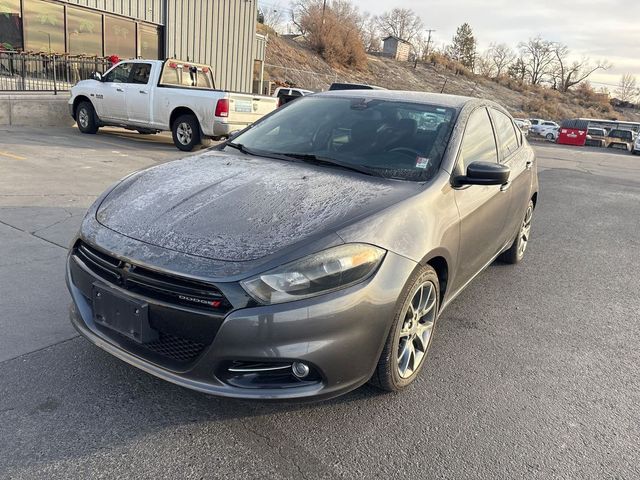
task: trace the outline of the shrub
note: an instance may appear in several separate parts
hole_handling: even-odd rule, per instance
[[[358,26],[358,12],[347,4],[337,2],[327,5],[323,16],[323,5],[321,1],[311,0],[304,4],[304,8],[301,10],[299,22],[301,28],[306,34],[308,44],[310,48],[319,54],[330,64],[334,66],[347,66],[361,69],[367,66],[368,60]]]

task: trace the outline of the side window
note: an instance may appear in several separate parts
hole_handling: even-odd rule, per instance
[[[495,109],[491,109],[499,142],[503,153],[503,157],[507,158],[517,150],[519,146],[519,143],[515,131],[513,123],[509,117],[503,113]]]
[[[124,83],[128,82],[129,77],[133,64],[131,63],[121,63],[113,69],[105,76],[103,81],[105,82]]]
[[[472,113],[467,123],[460,151],[459,166],[464,173],[469,164],[476,161],[494,162],[498,163],[497,149],[493,130],[488,113],[486,108],[480,108]]]
[[[143,63],[137,63],[133,65],[132,72],[130,78],[129,83],[140,84],[147,84],[149,80],[150,76],[151,68],[151,64]]]

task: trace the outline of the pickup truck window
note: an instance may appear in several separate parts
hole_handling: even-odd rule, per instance
[[[133,66],[130,78],[129,83],[138,84],[147,84],[149,80],[150,76],[151,68],[151,64],[145,63],[137,63]]]
[[[135,64],[129,63],[122,63],[117,66],[107,73],[103,80],[104,82],[127,83],[129,78],[132,67]]]
[[[185,88],[214,89],[215,87],[212,73],[209,67],[202,65],[182,63],[177,61],[168,60],[164,64],[162,73],[159,81],[160,86],[177,86]]]

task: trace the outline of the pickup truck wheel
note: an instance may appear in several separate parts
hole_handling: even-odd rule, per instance
[[[174,143],[179,150],[186,151],[192,151],[196,145],[201,144],[200,127],[197,118],[193,115],[182,115],[175,120],[172,127],[172,134]]]
[[[81,102],[77,108],[76,113],[76,121],[79,129],[82,133],[91,134],[95,134],[98,130],[94,108],[90,102]]]

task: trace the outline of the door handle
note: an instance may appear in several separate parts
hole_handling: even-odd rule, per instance
[[[526,162],[526,169],[529,170],[531,169],[533,165],[533,161],[530,160]]]
[[[506,183],[502,185],[501,184],[500,190],[501,192],[505,192],[508,191],[511,186],[511,182],[510,181]]]
[[[121,88],[116,88],[116,91],[121,92],[125,91]]]
[[[147,94],[148,92],[143,90],[139,90],[139,93],[143,94]]]

